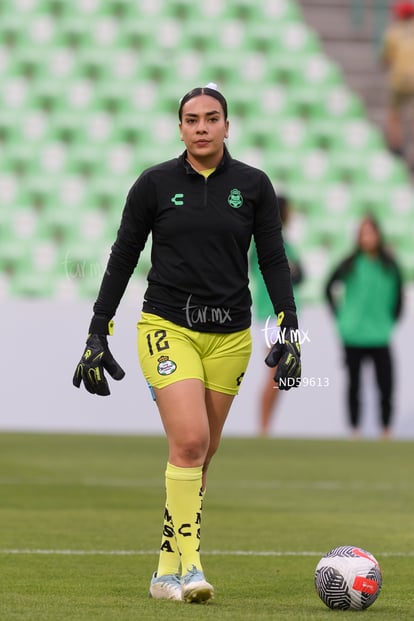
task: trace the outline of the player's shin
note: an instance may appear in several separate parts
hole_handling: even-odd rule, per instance
[[[182,468],[174,466],[168,463],[166,473],[167,505],[172,518],[176,540],[181,557],[182,573],[186,572],[187,568],[194,566],[201,570],[200,549],[200,530],[202,495],[201,489],[202,479],[202,467],[188,468]]]
[[[180,567],[181,561],[176,539],[171,515],[169,511],[168,505],[166,502],[164,513],[164,517],[162,537],[160,549],[157,576],[181,573]]]

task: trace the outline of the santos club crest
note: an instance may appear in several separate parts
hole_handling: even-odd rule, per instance
[[[240,190],[236,189],[232,189],[228,197],[228,203],[231,207],[236,208],[240,208],[243,204],[243,198],[241,193]]]
[[[177,368],[177,367],[176,363],[170,360],[168,356],[162,356],[158,359],[158,363],[157,370],[160,375],[169,375],[173,373]]]

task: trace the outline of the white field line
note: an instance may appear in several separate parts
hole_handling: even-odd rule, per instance
[[[293,480],[289,481],[276,479],[271,481],[249,480],[241,480],[227,483],[215,480],[214,487],[221,488],[229,486],[233,489],[237,488],[272,489],[335,491],[349,490],[366,492],[366,490],[384,491],[409,490],[414,489],[414,481],[382,482],[321,480],[307,481]],[[43,486],[74,487],[72,486],[91,487],[124,488],[141,488],[158,487],[163,484],[163,479],[136,479],[88,478],[76,480],[64,480],[49,478],[35,478],[27,479],[16,477],[0,477],[0,485],[9,486],[28,486],[32,487]]]
[[[75,556],[151,556],[159,554],[159,550],[98,550],[42,549],[26,549],[0,549],[0,555],[52,555]],[[267,557],[322,557],[327,551],[265,551],[243,550],[212,550],[202,552],[206,556],[244,556]],[[391,552],[377,553],[377,557],[401,557],[403,558],[414,557],[414,551],[400,552]]]

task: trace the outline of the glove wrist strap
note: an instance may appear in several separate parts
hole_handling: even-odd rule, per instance
[[[277,315],[277,327],[287,327],[295,329],[299,328],[298,327],[298,321],[296,313],[289,311],[280,311]]]

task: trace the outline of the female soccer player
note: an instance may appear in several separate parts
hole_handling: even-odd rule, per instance
[[[179,109],[179,131],[187,149],[181,156],[145,170],[129,190],[120,226],[94,308],[85,350],[72,380],[78,388],[82,381],[89,392],[104,396],[110,393],[104,369],[115,379],[122,379],[124,372],[108,350],[107,335],[112,333],[113,318],[148,236],[152,234],[151,268],[138,327],[138,351],[141,368],[154,396],[168,440],[169,452],[166,470],[166,501],[159,562],[150,584],[150,595],[157,599],[171,599],[189,602],[206,602],[215,596],[213,587],[205,578],[200,558],[201,515],[206,485],[207,468],[219,444],[224,423],[246,370],[251,351],[251,299],[248,287],[248,252],[250,241],[254,236],[259,262],[279,323],[286,328],[284,342],[276,343],[266,359],[268,366],[277,367],[275,381],[301,376],[300,348],[294,337],[297,319],[289,268],[284,249],[276,196],[268,177],[261,171],[232,158],[225,145],[229,129],[226,99],[216,89],[209,86],[196,88],[181,98]]]

